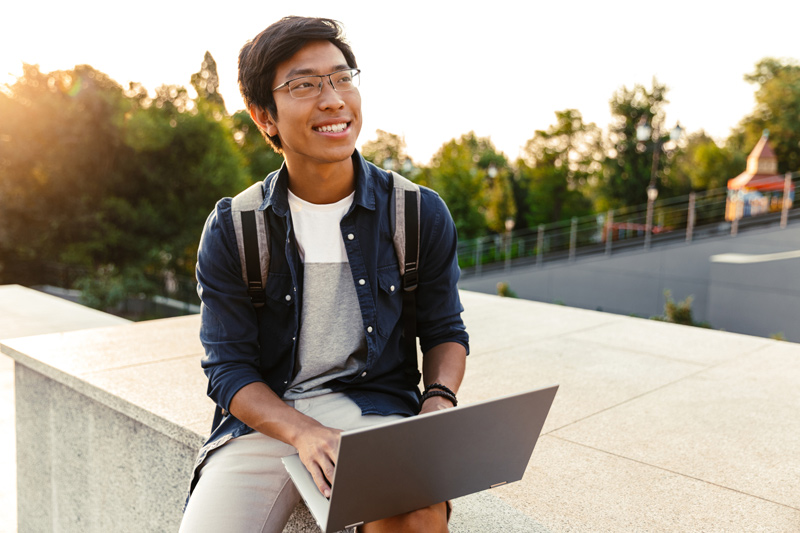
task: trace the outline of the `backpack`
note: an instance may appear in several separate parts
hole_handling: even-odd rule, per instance
[[[405,352],[409,367],[417,374],[415,293],[418,283],[418,273],[421,195],[419,186],[392,170],[393,189],[390,210],[392,219],[393,241],[402,280],[403,295],[402,318],[404,325]],[[264,199],[263,182],[257,182],[233,198],[231,206],[238,251],[242,268],[242,275],[254,308],[261,308],[266,302],[265,290],[269,267],[269,234],[265,210],[263,216],[256,216]]]

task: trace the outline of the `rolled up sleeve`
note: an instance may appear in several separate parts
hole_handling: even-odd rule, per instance
[[[196,273],[198,284],[198,293],[201,300],[201,324],[200,339],[206,352],[200,364],[208,378],[208,395],[218,405],[228,411],[233,396],[248,383],[265,382],[259,372],[258,328],[256,314],[249,297],[241,272],[241,266],[231,219],[230,198],[225,198],[219,202],[206,221],[199,247]]]
[[[423,353],[440,344],[447,342],[459,342],[469,352],[468,334],[461,318],[463,308],[459,297],[457,285],[460,274],[457,256],[457,234],[454,222],[443,200],[433,191],[424,188],[422,193],[419,280],[417,299],[417,331]]]

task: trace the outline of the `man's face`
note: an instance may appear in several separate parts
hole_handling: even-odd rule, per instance
[[[352,156],[362,123],[360,92],[356,89],[345,92],[336,92],[326,77],[320,95],[302,99],[293,98],[285,87],[273,92],[277,110],[278,120],[263,110],[255,110],[268,134],[279,136],[284,154],[289,166],[295,161],[298,165],[335,163],[348,159]],[[272,86],[276,87],[292,79],[308,75],[323,75],[349,68],[341,51],[333,44],[327,41],[314,41],[309,43],[288,60],[278,65]]]

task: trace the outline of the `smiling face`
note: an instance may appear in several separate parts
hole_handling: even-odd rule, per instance
[[[360,94],[357,89],[345,92],[336,92],[326,78],[320,95],[302,99],[292,98],[286,86],[273,92],[277,110],[277,119],[264,109],[251,106],[251,117],[270,135],[278,135],[289,170],[348,161],[353,154],[362,123]],[[272,85],[276,87],[297,77],[309,75],[324,75],[349,67],[342,52],[330,41],[311,41],[288,60],[278,65]]]

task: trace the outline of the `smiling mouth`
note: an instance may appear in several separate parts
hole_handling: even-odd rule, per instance
[[[337,124],[332,124],[319,127],[314,127],[313,129],[318,132],[337,133],[343,132],[349,125],[349,123],[344,122]]]

